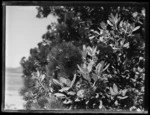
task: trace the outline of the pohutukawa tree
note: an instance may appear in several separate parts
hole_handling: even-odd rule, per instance
[[[42,40],[37,47],[30,50],[30,56],[26,59],[25,57],[20,61],[23,68],[24,86],[20,93],[22,94],[27,103],[25,104],[26,109],[38,109],[42,110],[61,109],[85,109],[114,110],[121,110],[140,111],[144,110],[144,102],[143,100],[144,96],[145,64],[145,40],[144,36],[145,28],[145,7],[139,7],[119,6],[111,7],[99,5],[100,6],[38,6],[37,9],[38,13],[36,18],[45,18],[49,15],[57,16],[58,20],[58,23],[52,23],[47,26],[47,32],[42,36]]]

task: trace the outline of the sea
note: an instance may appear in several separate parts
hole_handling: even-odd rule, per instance
[[[21,89],[23,86],[23,78],[21,77],[22,75],[22,73],[16,73],[10,72],[6,72],[5,75],[5,91],[4,100],[5,98],[4,110],[23,110],[25,109],[24,106],[25,101],[24,101],[22,96],[19,93]]]

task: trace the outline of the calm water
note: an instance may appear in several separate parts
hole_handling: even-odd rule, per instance
[[[23,107],[24,99],[23,101],[22,96],[20,96],[19,92],[23,85],[23,80],[21,76],[23,74],[19,73],[6,73],[5,80],[5,107],[6,111],[8,108],[9,110],[12,109],[10,110],[16,109],[14,110],[24,109]]]

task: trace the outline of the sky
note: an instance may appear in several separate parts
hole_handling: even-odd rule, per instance
[[[57,18],[51,15],[50,15],[46,18],[40,19],[35,17],[37,13],[36,6],[7,6],[6,9],[6,40],[5,44],[6,48],[5,53],[5,61],[6,67],[11,67],[15,68],[20,66],[20,64],[19,64],[22,57],[28,57],[29,55],[29,50],[32,48],[37,47],[37,42],[38,44],[41,40],[42,42],[42,36],[47,30],[47,25],[51,23],[52,22],[57,22]]]

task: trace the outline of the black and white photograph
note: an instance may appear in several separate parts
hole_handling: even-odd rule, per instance
[[[72,3],[52,4],[46,2],[36,4],[32,3],[32,5],[20,4],[15,4],[11,5],[4,4],[5,9],[3,21],[5,23],[3,28],[4,49],[4,56],[5,60],[3,72],[3,102],[3,111],[30,111],[55,112],[69,112],[74,111],[78,113],[91,112],[102,113],[113,112],[144,113],[148,110],[145,107],[146,98],[145,93],[146,87],[146,73],[147,57],[146,42],[148,38],[146,37],[147,27],[147,5],[138,2],[134,4],[129,2],[125,3],[113,3],[97,2],[83,3],[76,2]]]

